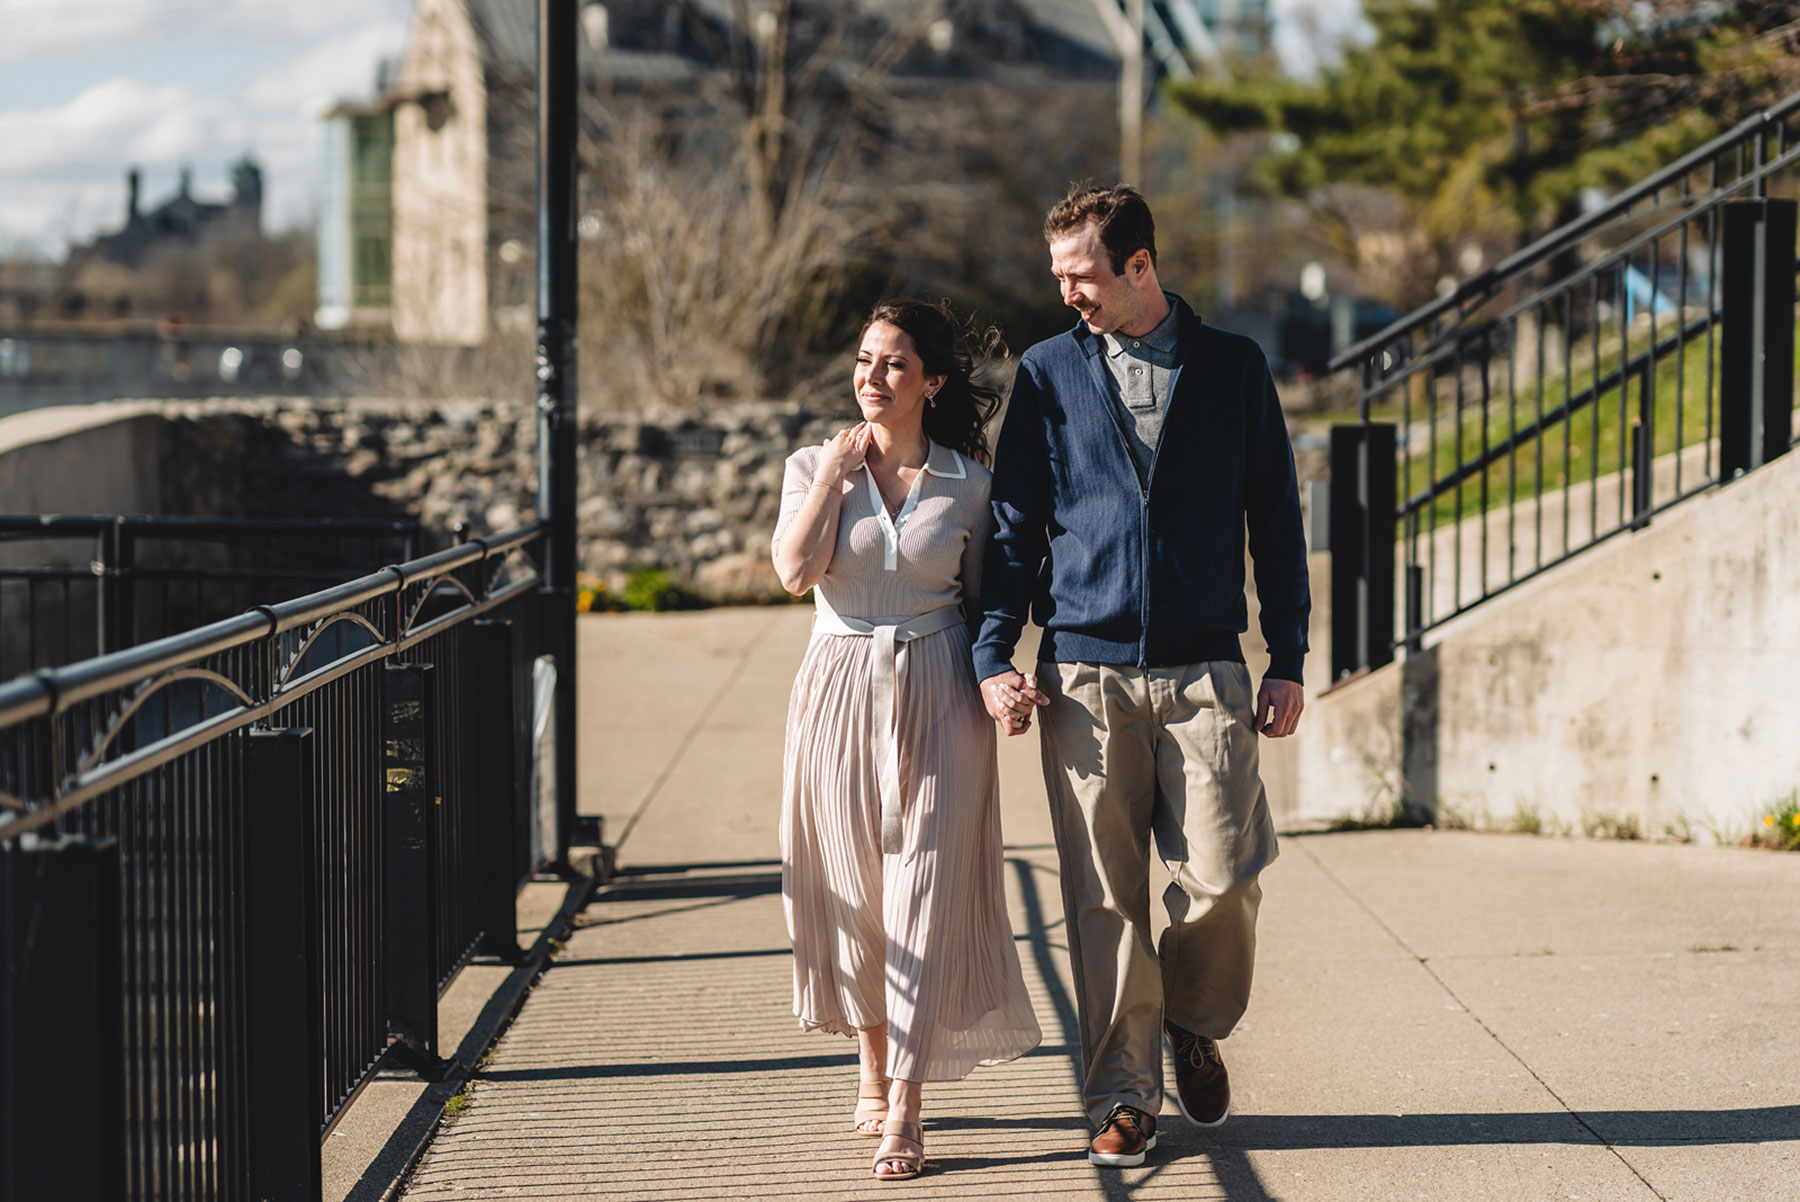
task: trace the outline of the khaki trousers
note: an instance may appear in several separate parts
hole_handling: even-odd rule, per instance
[[[1260,774],[1251,685],[1245,664],[1213,661],[1178,667],[1152,669],[1083,663],[1040,664],[1038,683],[1052,700],[1040,713],[1043,766],[1060,860],[1067,931],[1081,1030],[1084,1106],[1096,1127],[1116,1104],[1156,1113],[1161,1109],[1163,1019],[1213,1039],[1227,1037],[1247,1007],[1252,978],[1260,873],[1278,852]],[[1153,944],[1149,892],[1149,853],[1152,836],[1174,880],[1163,895],[1170,923],[1158,946]]]

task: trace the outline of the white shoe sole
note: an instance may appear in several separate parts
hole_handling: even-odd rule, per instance
[[[1231,1111],[1229,1101],[1223,1114],[1217,1119],[1211,1122],[1203,1122],[1194,1118],[1187,1110],[1179,1095],[1179,1091],[1171,1090],[1170,1094],[1183,1118],[1196,1127],[1207,1130],[1214,1129],[1224,1124],[1230,1116]]]
[[[1088,1158],[1091,1164],[1104,1167],[1137,1167],[1144,1163],[1147,1151],[1152,1150],[1156,1147],[1156,1136],[1153,1134],[1147,1137],[1145,1151],[1134,1154],[1109,1154],[1089,1152]]]

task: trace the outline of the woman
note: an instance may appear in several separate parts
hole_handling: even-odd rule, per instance
[[[855,1131],[882,1138],[872,1170],[883,1181],[914,1177],[923,1166],[922,1083],[963,1079],[976,1066],[1014,1060],[1040,1042],[1004,907],[994,728],[976,691],[967,622],[979,620],[979,568],[990,521],[985,423],[998,406],[998,394],[972,380],[973,355],[944,311],[916,301],[879,304],[864,326],[853,379],[863,423],[789,457],[772,554],[783,585],[796,596],[816,588],[815,628],[791,695],[785,752],[782,834],[785,905],[795,958],[795,1012],[803,1027],[858,1037],[861,1069]]]

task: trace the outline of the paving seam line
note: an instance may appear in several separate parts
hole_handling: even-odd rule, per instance
[[[744,644],[736,663],[713,696],[693,722],[623,827],[612,846],[616,855],[698,736],[700,731],[743,674],[754,654],[781,619],[783,606],[771,606],[775,611],[768,621]]]
[[[1419,965],[1447,996],[1509,1056],[1516,1061],[1573,1120],[1630,1171],[1659,1202],[1668,1202],[1667,1198],[1605,1137],[1594,1128],[1514,1049],[1435,971],[1428,959],[1417,952],[1358,895],[1345,884],[1303,840],[1294,840],[1326,877],[1348,897],[1400,948]]]
[[[456,1070],[443,1081],[429,1085],[390,1136],[390,1143],[410,1130],[413,1134],[384,1188],[379,1182],[389,1171],[381,1168],[381,1152],[345,1196],[345,1202],[396,1202],[438,1131],[448,1101],[462,1091],[477,1072],[476,1066],[510,1026],[542,973],[550,966],[551,944],[569,937],[573,918],[587,906],[599,883],[598,878],[583,876],[572,881],[556,914],[545,926],[523,960],[493,992],[482,1014],[493,1013],[484,1024],[479,1017],[456,1050]]]

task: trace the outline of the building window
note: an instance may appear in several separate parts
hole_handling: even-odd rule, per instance
[[[359,234],[354,238],[352,291],[354,304],[358,306],[384,306],[391,302],[391,239],[385,235]]]
[[[353,180],[363,184],[385,184],[391,181],[393,140],[390,120],[383,118],[359,118],[355,124],[355,134],[352,146],[352,164]]]

